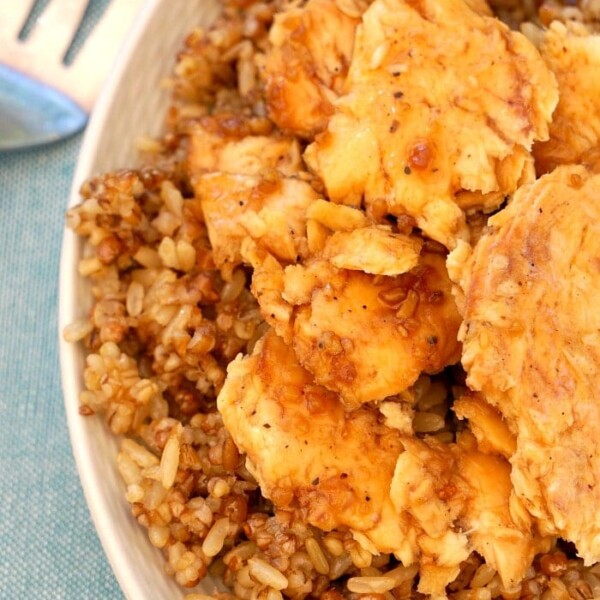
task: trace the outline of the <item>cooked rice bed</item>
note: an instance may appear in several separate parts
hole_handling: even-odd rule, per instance
[[[210,32],[194,31],[189,35],[172,77],[173,104],[167,116],[167,130],[162,140],[146,140],[140,143],[145,165],[141,170],[116,172],[89,181],[82,187],[82,203],[68,213],[68,225],[88,240],[88,253],[79,266],[81,275],[90,279],[94,302],[88,318],[76,322],[64,333],[70,341],[83,340],[88,352],[81,403],[81,415],[103,414],[112,432],[126,436],[117,460],[134,517],[148,532],[149,541],[165,553],[165,571],[185,588],[192,588],[208,575],[222,580],[232,592],[216,597],[270,600],[311,597],[335,600],[342,598],[394,599],[417,598],[417,568],[401,566],[391,555],[372,555],[346,531],[322,532],[307,525],[301,512],[276,511],[262,496],[216,410],[215,399],[225,377],[226,366],[238,352],[250,352],[267,329],[249,289],[249,274],[239,267],[225,282],[214,266],[205,224],[186,202],[192,194],[185,163],[187,135],[195,120],[209,114],[243,114],[255,133],[268,133],[274,127],[268,119],[253,58],[265,48],[267,31],[281,2],[231,2]],[[474,553],[463,563],[458,577],[448,588],[448,596],[460,600],[502,598],[585,599],[600,596],[600,566],[584,568],[567,544],[536,558],[521,586],[505,590],[497,574]],[[462,384],[461,373],[448,372],[437,378],[422,377],[412,389],[416,407],[412,425],[418,436],[434,435],[444,442],[453,441],[459,424],[449,409]],[[499,2],[493,5],[513,23],[537,16],[531,5]],[[578,19],[596,24],[595,4],[579,7]],[[204,594],[190,593],[189,600],[204,600]],[[553,8],[567,14],[569,8]]]

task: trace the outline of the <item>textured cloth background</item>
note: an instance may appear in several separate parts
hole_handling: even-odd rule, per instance
[[[57,302],[60,250],[65,211],[81,136],[37,150],[0,154],[0,357],[0,563],[0,598],[18,600],[25,598],[50,599],[123,599],[122,594],[101,547],[90,518],[76,470],[68,435],[60,381],[57,347]],[[107,0],[93,0],[91,18],[97,17]]]

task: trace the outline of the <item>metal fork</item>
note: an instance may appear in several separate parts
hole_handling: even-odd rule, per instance
[[[112,0],[71,64],[66,66],[64,58],[79,28],[88,5],[92,0],[51,0],[33,26],[30,35],[24,40],[19,40],[19,35],[35,5],[35,0],[0,0],[0,151],[39,145],[71,135],[83,127],[125,35],[144,0]]]

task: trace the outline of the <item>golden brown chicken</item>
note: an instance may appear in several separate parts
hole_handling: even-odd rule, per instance
[[[258,343],[252,356],[237,359],[229,365],[227,379],[218,398],[218,406],[226,426],[240,450],[247,454],[248,467],[260,484],[263,495],[271,499],[278,508],[298,508],[305,511],[307,522],[326,530],[344,526],[363,533],[383,552],[394,552],[403,536],[403,526],[391,503],[389,488],[396,460],[401,449],[398,432],[382,424],[376,408],[367,406],[347,415],[337,395],[316,384],[309,373],[298,364],[293,351],[271,331]]]
[[[396,276],[408,272],[419,264],[419,257],[423,244],[422,238],[392,232],[382,227],[375,227],[371,226],[354,229],[350,231],[337,231],[325,240],[322,250],[322,257],[328,260],[336,268],[354,270],[376,275]]]
[[[498,410],[485,401],[484,397],[479,394],[469,392],[456,399],[453,405],[453,410],[458,419],[468,419],[469,429],[477,440],[478,447],[482,452],[499,455],[509,459],[513,456],[516,448],[516,442],[515,437],[502,415]]]
[[[205,116],[189,129],[189,147],[187,153],[187,170],[193,180],[199,175],[209,172],[216,172],[253,175],[258,175],[266,171],[276,171],[286,176],[296,175],[302,168],[302,161],[297,140],[279,135],[269,135],[255,131],[259,125],[242,116],[230,114],[222,114],[215,116]],[[263,129],[264,124],[259,122]]]
[[[216,265],[221,268],[231,269],[242,261],[240,250],[244,238],[252,238],[283,262],[295,262],[299,256],[307,254],[306,229],[306,209],[317,196],[310,184],[299,179],[282,177],[272,173],[268,179],[257,175],[241,175],[221,173],[210,173],[195,178],[195,203],[199,203],[206,223]]]
[[[529,515],[511,495],[510,468],[505,459],[479,452],[473,437],[465,433],[458,444],[445,445],[433,440],[419,440],[405,431],[396,430],[384,423],[376,407],[368,405],[348,414],[336,394],[316,384],[310,374],[298,364],[293,351],[274,332],[269,332],[257,345],[252,356],[237,359],[229,366],[227,379],[218,398],[218,406],[226,426],[240,450],[247,454],[247,465],[261,486],[262,493],[273,501],[276,507],[302,511],[308,523],[325,530],[344,526],[366,537],[366,542],[373,551],[392,552],[407,565],[419,563],[421,580],[419,592],[437,595],[444,594],[444,587],[458,575],[460,564],[474,549],[480,552],[492,567],[497,568],[507,588],[521,580],[536,551],[544,549],[545,541],[535,534]]]
[[[267,104],[270,117],[283,130],[305,138],[312,138],[314,134],[324,129],[333,111],[332,103],[342,91],[354,44],[355,30],[360,21],[360,17],[369,2],[361,0],[349,0],[345,2],[336,2],[332,0],[310,0],[302,6],[295,5],[277,15],[269,34],[270,47],[266,54],[263,74]]]
[[[408,515],[420,563],[420,581],[418,589],[421,593],[437,596],[445,594],[445,586],[455,579],[460,570],[460,564],[474,550],[484,557],[488,565],[497,570],[506,588],[512,588],[522,580],[535,554],[548,549],[552,540],[539,536],[530,516],[517,498],[513,496],[509,463],[502,457],[482,453],[469,431],[459,435],[457,443],[443,444],[432,438],[423,440],[404,436],[402,440],[404,451],[399,457],[391,486],[391,494],[395,509],[401,514]]]
[[[530,150],[534,140],[548,137],[548,123],[557,101],[556,82],[534,47],[523,35],[511,31],[496,19],[477,14],[461,0],[423,0],[415,3],[402,0],[375,0],[364,14],[357,35],[344,95],[335,104],[335,113],[328,126],[305,151],[305,161],[323,180],[331,201],[357,206],[385,199],[392,214],[413,216],[426,235],[452,249],[458,239],[468,237],[463,211],[477,208],[494,209],[521,184],[534,178]]]
[[[480,240],[471,257],[464,255],[461,283],[465,292],[465,320],[461,330],[464,343],[463,361],[469,387],[482,393],[486,400],[501,412],[516,439],[516,449],[511,459],[512,479],[516,493],[544,531],[573,541],[587,565],[600,560],[600,454],[599,450],[600,396],[598,377],[600,365],[600,175],[592,175],[582,165],[558,168],[518,192],[509,206],[490,219],[488,232]]]
[[[332,268],[320,261],[306,267],[305,276],[312,278],[313,286],[309,298],[298,300],[293,313],[293,347],[301,364],[313,374],[318,383],[341,394],[345,404],[349,407],[401,393],[414,383],[422,372],[434,373],[459,360],[460,352],[457,336],[460,318],[451,294],[450,283],[446,273],[444,256],[426,253],[420,258],[419,265],[404,274],[393,277],[378,277],[359,271]]]
[[[340,394],[343,402],[350,410],[364,403],[401,393],[414,383],[422,372],[434,373],[459,360],[461,349],[456,337],[461,320],[454,302],[443,255],[425,252],[420,256],[404,245],[402,237],[397,235],[396,248],[399,257],[396,261],[396,269],[402,264],[401,257],[408,258],[399,274],[394,276],[372,275],[356,268],[349,253],[334,253],[341,249],[341,240],[334,240],[333,258],[343,258],[347,268],[338,268],[329,260],[322,257],[312,258],[300,265],[290,265],[284,269],[277,261],[255,248],[247,247],[245,256],[255,269],[252,287],[264,317],[293,348],[301,365],[312,373],[317,383]],[[365,245],[362,249],[363,263],[376,263],[367,259],[371,248]],[[383,265],[390,264],[394,254],[391,250]],[[327,256],[327,243],[323,252]]]
[[[542,57],[557,79],[560,97],[550,125],[550,140],[534,144],[534,152],[537,173],[541,174],[549,172],[557,166],[563,164],[579,164],[587,151],[600,145],[600,51],[600,34],[593,35],[582,24],[570,23],[566,24],[556,21],[542,34],[539,46]]]

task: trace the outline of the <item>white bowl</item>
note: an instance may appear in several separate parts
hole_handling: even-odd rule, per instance
[[[195,25],[208,26],[221,10],[217,0],[148,0],[123,47],[118,61],[97,104],[84,138],[71,192],[70,206],[79,203],[79,187],[88,177],[116,168],[133,167],[138,164],[133,142],[139,135],[160,133],[169,99],[168,93],[161,89],[160,82],[172,69],[177,51],[182,45],[186,35]],[[116,467],[117,441],[100,418],[83,418],[78,412],[85,352],[81,346],[64,342],[61,337],[59,344],[63,390],[71,442],[87,504],[105,552],[126,597],[130,600],[175,600],[185,597],[182,589],[164,573],[164,559],[160,551],[152,547],[144,530],[131,516],[130,506],[124,498],[125,488]],[[89,291],[77,273],[77,265],[83,253],[83,243],[67,229],[64,234],[61,260],[59,310],[59,330],[85,314],[90,305]],[[205,592],[210,590],[205,582]]]

